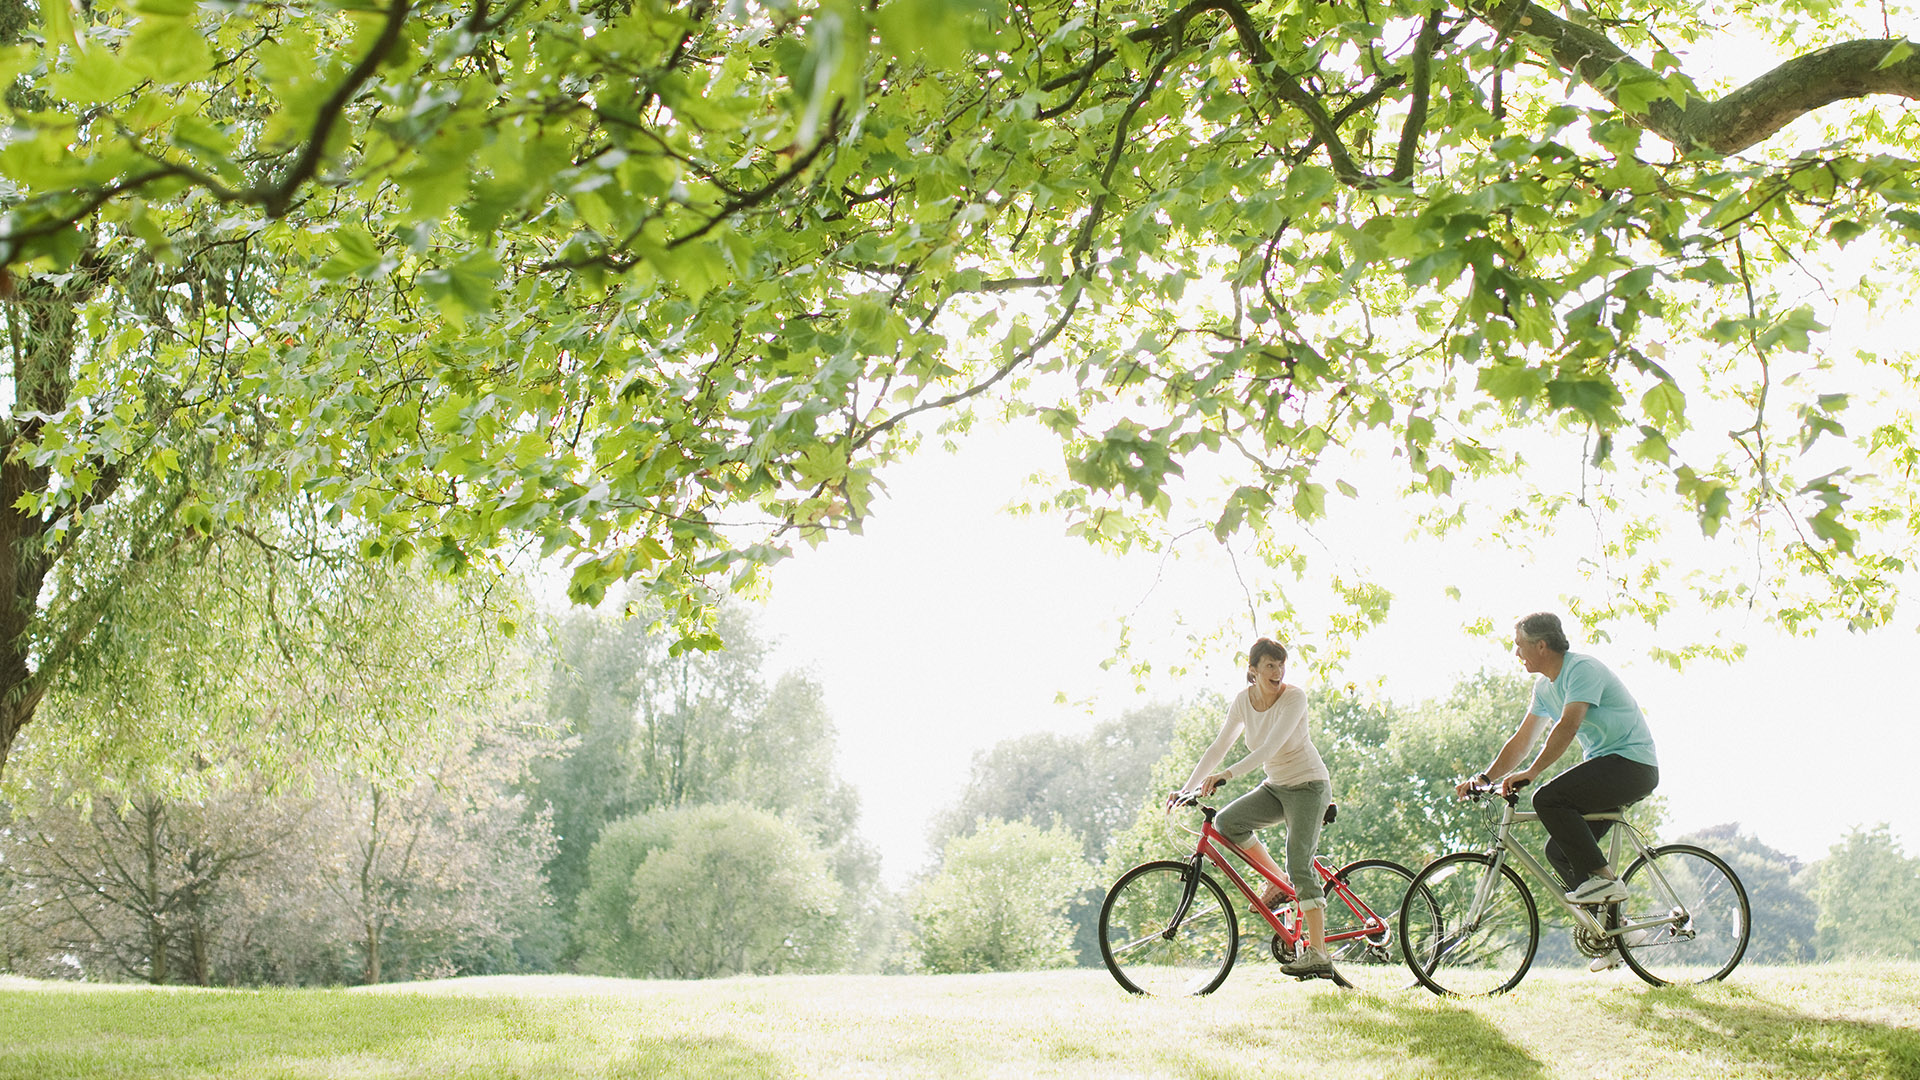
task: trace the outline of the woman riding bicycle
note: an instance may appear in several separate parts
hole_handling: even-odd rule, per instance
[[[1644,798],[1656,788],[1659,776],[1653,741],[1640,708],[1617,676],[1591,656],[1571,652],[1557,615],[1538,612],[1518,621],[1515,634],[1515,653],[1528,672],[1538,676],[1526,717],[1483,774],[1456,787],[1463,798],[1478,783],[1499,782],[1505,794],[1543,774],[1577,738],[1584,758],[1535,791],[1533,807],[1550,838],[1544,852],[1569,889],[1565,897],[1574,904],[1603,904],[1623,900],[1628,893],[1597,843],[1612,823],[1585,821],[1582,815],[1616,809]],[[1526,768],[1513,770],[1547,725],[1552,725],[1538,754]],[[1611,955],[1595,961],[1595,971],[1611,965]]]
[[[1287,869],[1308,934],[1308,947],[1281,968],[1285,974],[1303,977],[1333,974],[1325,942],[1325,892],[1312,866],[1322,821],[1330,799],[1330,774],[1309,737],[1304,689],[1283,682],[1287,650],[1272,639],[1260,638],[1251,648],[1248,659],[1247,688],[1235,698],[1217,738],[1202,756],[1183,788],[1206,796],[1225,783],[1262,766],[1267,777],[1261,785],[1227,805],[1215,818],[1216,828],[1255,863],[1277,877],[1282,872],[1253,831],[1287,822]],[[1217,773],[1212,771],[1242,734],[1249,750],[1245,758]],[[1280,901],[1282,893],[1270,885],[1263,900],[1270,908]]]

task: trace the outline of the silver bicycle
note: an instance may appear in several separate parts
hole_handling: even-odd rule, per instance
[[[1713,852],[1688,844],[1650,846],[1621,810],[1585,815],[1587,821],[1610,821],[1611,865],[1619,867],[1623,855],[1631,859],[1622,877],[1629,894],[1624,902],[1582,907],[1566,901],[1553,873],[1513,837],[1514,826],[1539,820],[1536,813],[1518,811],[1518,794],[1499,795],[1493,786],[1475,787],[1468,797],[1479,803],[1498,797],[1506,803],[1493,826],[1488,850],[1455,852],[1433,861],[1415,877],[1399,916],[1405,958],[1417,979],[1437,995],[1476,996],[1503,993],[1519,983],[1532,963],[1540,936],[1540,917],[1533,895],[1515,867],[1529,873],[1571,917],[1576,946],[1589,957],[1601,957],[1614,950],[1637,975],[1653,985],[1704,983],[1723,979],[1742,959],[1750,934],[1750,908],[1746,892],[1732,869]]]

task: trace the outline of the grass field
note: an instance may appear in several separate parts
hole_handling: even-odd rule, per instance
[[[1238,969],[1219,992],[1206,999],[1136,1000],[1121,994],[1103,971],[931,977],[775,977],[680,983],[553,977],[483,978],[354,990],[210,991],[39,983],[0,978],[0,1078],[552,1077],[786,1078],[791,1077],[1165,1077],[1169,1078],[1296,1077],[1676,1078],[1784,1077],[1920,1079],[1920,964],[1886,964],[1740,969],[1729,983],[1705,988],[1648,988],[1629,975],[1534,971],[1514,994],[1497,1000],[1443,1001],[1421,991],[1371,995],[1279,979],[1268,964]]]

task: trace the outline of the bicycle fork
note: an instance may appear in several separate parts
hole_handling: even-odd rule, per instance
[[[1491,859],[1487,871],[1478,883],[1472,903],[1469,907],[1465,923],[1460,932],[1463,936],[1477,929],[1486,912],[1494,886],[1505,866],[1506,852],[1504,848],[1497,848],[1491,853]]]
[[[1180,901],[1166,928],[1159,936],[1167,940],[1172,940],[1189,911],[1197,891],[1204,857],[1196,852],[1190,861]]]

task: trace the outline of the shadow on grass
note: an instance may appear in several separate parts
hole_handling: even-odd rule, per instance
[[[1769,1075],[1816,1078],[1859,1078],[1863,1080],[1920,1080],[1920,1028],[1809,1015],[1767,1000],[1737,986],[1667,987],[1625,995],[1621,1007],[1639,1028],[1657,1040],[1678,1049],[1765,1067]]]
[[[1316,1026],[1356,1043],[1374,1043],[1389,1055],[1414,1065],[1421,1074],[1481,1078],[1488,1080],[1536,1080],[1548,1075],[1547,1068],[1478,1014],[1445,1001],[1399,1000],[1386,995],[1319,995],[1312,1003]]]

